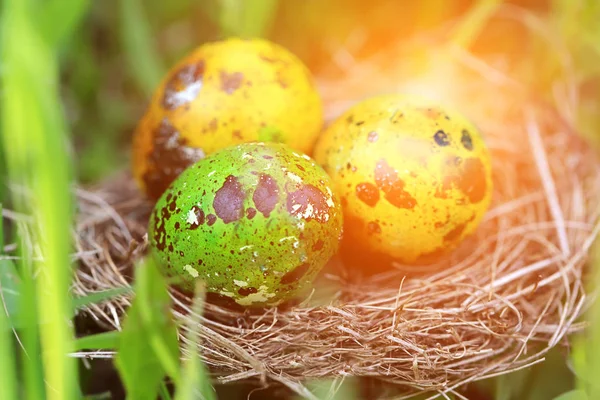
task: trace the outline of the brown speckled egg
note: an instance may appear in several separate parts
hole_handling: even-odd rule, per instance
[[[240,143],[255,141],[284,143],[299,151],[310,154],[323,123],[322,104],[309,72],[299,59],[285,49],[273,43],[258,39],[249,40],[229,39],[202,45],[172,68],[156,91],[146,113],[141,120],[134,134],[133,161],[134,174],[139,184],[152,199],[158,198],[166,188],[188,165],[221,148]]]
[[[459,113],[422,99],[395,95],[385,95],[368,99],[354,106],[339,118],[324,132],[315,149],[315,158],[331,176],[335,191],[341,196],[346,221],[345,236],[353,245],[404,263],[424,263],[434,261],[458,245],[464,238],[475,230],[489,206],[492,194],[491,164],[490,155],[480,134],[470,121]]]
[[[167,276],[178,277],[182,288],[192,290],[197,280],[205,280],[207,291],[230,298],[242,306],[256,306],[275,305],[299,295],[308,288],[317,274],[337,251],[342,232],[343,218],[338,198],[331,190],[329,177],[312,159],[281,144],[246,143],[219,150],[185,170],[170,186],[158,201],[151,216],[148,236],[152,253]]]

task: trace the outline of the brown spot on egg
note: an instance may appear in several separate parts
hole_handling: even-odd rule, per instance
[[[221,86],[221,90],[228,94],[234,93],[241,85],[243,81],[244,76],[241,72],[237,72],[229,73],[221,70],[220,76]]]
[[[461,139],[461,143],[465,149],[469,150],[469,151],[473,150],[473,145],[472,138],[470,134],[467,130],[463,130],[462,132]]]
[[[257,293],[259,291],[254,287],[243,287],[239,289],[238,290],[238,294],[245,297],[251,294]]]
[[[212,118],[208,125],[208,127],[209,131],[213,132],[217,132],[216,131],[218,127],[218,121],[216,118]]]
[[[378,223],[374,221],[370,221],[367,225],[367,232],[372,235],[373,234],[381,234],[382,232],[381,228]]]
[[[378,133],[374,131],[370,131],[367,137],[368,142],[373,143],[377,142],[378,138]]]
[[[463,223],[458,225],[450,231],[445,235],[444,236],[444,241],[448,241],[450,242],[454,241],[459,238],[464,231],[466,227],[467,223]]]
[[[188,229],[194,230],[205,223],[205,214],[203,210],[197,205],[194,205],[191,210],[194,214],[196,219],[196,222],[190,224],[190,228]]]
[[[201,149],[187,146],[187,140],[179,135],[180,134],[168,120],[164,118],[158,128],[153,132],[151,152],[147,155],[148,167],[143,177],[146,186],[147,192],[151,198],[155,199],[159,198],[176,177],[180,175],[188,166],[205,157],[205,152]]]
[[[320,239],[316,242],[314,243],[312,247],[311,247],[313,251],[319,251],[323,248],[324,244],[324,241]]]
[[[245,198],[245,193],[237,178],[230,174],[225,180],[222,187],[216,191],[213,203],[213,207],[217,216],[225,223],[233,222],[238,220],[242,217],[244,212],[243,207],[243,202]]]
[[[459,189],[467,195],[472,203],[477,203],[483,200],[486,194],[487,186],[485,170],[485,167],[481,160],[477,158],[470,158],[465,161],[462,177],[458,185]]]
[[[321,223],[327,222],[329,218],[329,210],[328,199],[325,194],[321,192],[318,188],[313,185],[309,184],[300,186],[300,189],[289,194],[287,200],[287,210],[291,215],[299,218],[303,218],[308,221],[313,220],[313,219]]]
[[[448,174],[444,180],[443,186],[443,190],[448,190],[453,186],[462,192],[466,195],[471,203],[477,203],[483,200],[486,196],[487,186],[485,167],[481,160],[477,158],[469,158],[463,161],[462,168]]]
[[[259,57],[262,60],[268,63],[275,64],[280,64],[284,66],[288,66],[289,62],[280,58],[269,56],[271,55],[260,54]]]
[[[375,181],[378,187],[385,193],[384,198],[390,203],[396,207],[400,208],[411,209],[415,207],[417,203],[414,197],[404,189],[405,185],[404,181],[398,178],[397,171],[390,166],[385,159],[382,159],[377,162],[375,170]]]
[[[444,114],[441,109],[434,107],[430,107],[428,108],[424,108],[417,110],[424,114],[427,118],[432,119],[438,119]]]
[[[241,131],[239,130],[234,130],[232,133],[232,137],[239,140],[243,140],[242,139]]]
[[[387,192],[385,194],[384,198],[393,205],[398,208],[411,209],[415,207],[417,203],[416,199],[409,193],[404,189],[405,184],[403,180],[398,179],[392,186],[392,188]]]
[[[248,219],[253,219],[257,212],[255,208],[254,208],[251,207],[246,210],[246,215]]]
[[[287,83],[284,79],[280,71],[277,72],[277,77],[276,81],[282,89],[286,89],[288,88],[288,84]]]
[[[434,139],[437,145],[442,146],[447,146],[451,143],[450,142],[448,135],[442,130],[438,130],[434,135]]]
[[[385,159],[380,159],[377,163],[375,169],[375,182],[378,187],[385,192],[389,191],[394,183],[398,178],[396,170],[390,166]]]
[[[186,65],[175,71],[165,86],[161,104],[166,110],[172,110],[190,102],[196,98],[202,86],[202,81],[205,70],[205,62],[201,60],[198,62]]]
[[[253,201],[258,211],[262,213],[264,217],[268,217],[278,203],[279,189],[276,182],[273,177],[267,174],[261,174],[256,188],[253,195]]]
[[[292,271],[287,272],[280,280],[280,284],[288,284],[293,283],[298,281],[305,275],[311,265],[307,263],[304,263],[294,268]]]
[[[379,200],[380,195],[379,194],[379,189],[373,184],[369,182],[364,182],[356,185],[356,194],[359,200],[371,207],[375,206]]]

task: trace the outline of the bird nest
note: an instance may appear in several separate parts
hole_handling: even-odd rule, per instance
[[[555,99],[540,99],[533,89],[495,66],[460,49],[446,48],[428,53],[428,73],[407,76],[399,63],[405,49],[394,48],[361,63],[342,53],[335,56],[339,62],[330,73],[323,72],[319,81],[329,119],[333,118],[355,101],[381,91],[427,92],[428,88],[470,116],[479,126],[492,153],[494,190],[492,205],[477,232],[443,260],[434,265],[417,268],[400,265],[367,275],[335,258],[320,276],[310,297],[292,305],[251,311],[207,301],[202,317],[193,315],[189,298],[172,288],[173,314],[183,329],[195,321],[200,321],[201,352],[219,383],[228,383],[257,377],[283,383],[298,393],[312,397],[302,383],[312,378],[370,377],[405,387],[406,397],[418,391],[451,392],[464,383],[520,369],[539,362],[552,347],[567,343],[567,335],[583,326],[579,319],[590,297],[583,284],[589,251],[599,232],[600,166],[589,146],[578,136],[571,110],[572,87],[566,71],[556,83]],[[151,205],[142,195],[127,172],[97,185],[78,191],[79,213],[75,234],[79,264],[72,291],[80,295],[131,285],[134,264],[145,254],[144,239]],[[132,298],[128,294],[104,303],[89,306],[86,312],[107,328],[118,329]],[[93,357],[112,356],[111,352],[99,351],[86,354]]]

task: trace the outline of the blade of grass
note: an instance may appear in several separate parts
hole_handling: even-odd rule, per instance
[[[92,304],[99,304],[103,302],[123,295],[132,293],[132,289],[128,287],[120,287],[98,292],[96,292],[85,296],[74,298],[73,303],[75,309],[81,309]]]
[[[110,331],[97,334],[82,337],[76,340],[74,346],[75,351],[89,350],[110,349],[118,349],[119,342],[120,338],[120,331]]]
[[[0,309],[0,371],[3,371],[0,374],[0,399],[12,400],[16,398],[16,367],[14,353],[14,344],[12,338],[12,333],[10,330],[10,323],[5,309]],[[2,255],[2,250],[4,247],[4,242],[2,225],[2,206],[0,203],[0,255]],[[0,271],[0,275],[4,275],[4,271]],[[0,289],[4,290],[3,285]]]
[[[26,239],[28,234],[27,229],[21,224],[17,230],[20,243],[19,249],[20,253],[20,261],[19,266],[22,273],[22,285],[21,300],[17,314],[19,327],[18,331],[22,339],[23,348],[22,361],[26,398],[30,400],[36,400],[45,398],[45,389],[42,366],[38,319],[39,315],[36,296],[33,267],[30,255],[27,249]]]
[[[10,323],[10,325],[14,325],[13,319],[17,316],[18,306],[20,300],[21,286],[21,281],[14,264],[12,260],[4,259],[6,260],[0,260],[0,294],[4,309],[7,315],[7,319]]]
[[[216,400],[216,395],[211,383],[209,372],[202,360],[199,352],[198,345],[200,343],[199,326],[199,316],[203,314],[205,293],[203,284],[199,283],[196,287],[194,301],[192,306],[193,314],[198,317],[189,322],[186,349],[190,357],[184,364],[183,368],[181,385],[177,387],[176,400],[193,400],[197,399],[210,400]]]
[[[567,392],[560,395],[554,398],[553,400],[587,400],[588,398],[584,391],[578,390],[573,390],[568,392]]]
[[[7,168],[11,175],[24,182],[24,177],[18,174],[28,175],[22,168],[20,157],[14,149],[21,148],[26,145],[26,135],[12,134],[27,129],[27,121],[22,114],[27,105],[26,94],[22,86],[22,82],[27,80],[27,76],[23,76],[22,68],[18,53],[17,42],[8,38],[20,37],[23,32],[23,20],[26,19],[25,1],[20,3],[14,0],[8,0],[4,5],[2,16],[2,43],[0,47],[2,56],[3,72],[0,76],[2,80],[3,98],[11,98],[10,102],[4,101],[0,104],[4,156]],[[39,357],[40,349],[38,331],[36,323],[37,317],[37,310],[32,268],[28,252],[24,251],[27,228],[20,223],[16,230],[20,253],[19,270],[23,272],[22,293],[23,301],[19,304],[18,315],[25,322],[26,328],[19,331],[24,351],[21,354],[22,373],[24,385],[22,393],[26,399],[35,400],[45,398],[45,394],[41,361]],[[12,192],[14,204],[23,205],[23,201]],[[25,29],[25,41],[30,33]]]
[[[27,299],[37,299],[37,306],[46,323],[39,332],[42,348],[53,351],[43,352],[44,379],[50,389],[46,393],[49,399],[73,398],[77,392],[77,372],[75,360],[66,356],[71,352],[73,337],[72,328],[68,323],[72,310],[69,290],[71,270],[69,256],[72,203],[69,181],[70,172],[65,144],[65,122],[58,92],[58,68],[56,55],[34,26],[33,3],[25,0],[6,0],[5,5],[3,45],[3,78],[4,97],[12,99],[2,103],[2,130],[9,174],[12,180],[30,189],[35,201],[30,210],[35,217],[35,242],[44,256],[44,262],[39,264],[40,271],[35,280],[35,294]],[[37,339],[33,327],[28,329],[29,345],[34,346]],[[23,301],[24,313],[32,313],[32,304]],[[37,353],[28,353],[32,363]],[[40,383],[28,382],[34,385],[31,390]]]
[[[144,399],[155,398],[165,374],[170,376],[177,385],[179,381],[179,348],[176,328],[170,312],[170,300],[164,279],[150,260],[145,260],[136,269],[135,297],[125,319],[119,341],[119,350],[116,357],[115,362],[130,399]],[[138,384],[143,381],[143,385]]]
[[[120,0],[120,25],[122,46],[127,60],[130,75],[133,80],[141,91],[148,97],[150,97],[161,79],[165,71],[160,58],[154,47],[154,41],[150,27],[141,4],[140,0]]]
[[[162,400],[172,400],[172,398],[169,391],[167,386],[165,382],[163,381],[160,386],[159,393],[160,396]]]
[[[49,46],[55,47],[59,45],[67,38],[71,36],[78,25],[89,8],[90,0],[71,0],[67,1],[61,0],[46,1],[38,11],[39,15],[37,24],[40,32],[47,42]]]
[[[255,37],[264,37],[271,25],[277,9],[278,0],[214,0],[203,2],[202,4],[204,11],[219,27],[220,31],[223,36],[231,36],[248,38]]]

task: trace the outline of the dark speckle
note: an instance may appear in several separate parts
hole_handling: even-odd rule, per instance
[[[469,151],[473,150],[473,147],[472,138],[470,134],[467,130],[463,130],[462,133],[461,139],[461,143],[465,149],[469,150]]]
[[[318,241],[313,244],[312,249],[314,251],[319,251],[323,248],[324,244],[324,241],[320,239]]]
[[[448,136],[443,130],[438,130],[434,135],[434,139],[436,143],[440,146],[448,146],[450,143]]]
[[[302,278],[308,270],[310,266],[308,263],[303,263],[287,273],[281,278],[280,283],[283,284],[288,284],[296,282]]]
[[[222,219],[224,223],[228,223],[236,221],[242,217],[244,212],[243,207],[243,202],[245,198],[245,193],[236,177],[229,175],[225,180],[222,187],[216,192],[213,202],[213,207],[218,217]]]
[[[381,234],[382,232],[382,231],[378,223],[373,221],[372,221],[367,224],[367,230],[369,234]]]
[[[466,224],[459,224],[444,236],[444,241],[453,241],[459,238],[460,236],[463,232],[466,227]]]
[[[251,294],[257,293],[259,291],[254,287],[243,287],[238,290],[238,294],[245,297]]]
[[[257,212],[255,208],[254,208],[251,207],[246,210],[246,215],[248,219],[252,219],[256,215],[256,211]]]
[[[221,89],[228,94],[232,94],[241,86],[244,76],[241,72],[228,73],[222,70],[220,74],[221,85]]]
[[[191,210],[194,214],[196,218],[197,223],[194,223],[190,224],[190,229],[193,230],[197,229],[199,226],[204,224],[205,220],[205,214],[203,210],[197,205],[194,205]]]
[[[216,223],[217,218],[214,214],[210,214],[206,217],[207,219],[207,225],[210,226],[214,225],[215,221]]]

